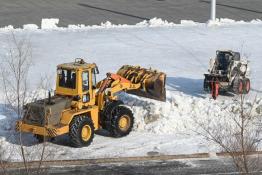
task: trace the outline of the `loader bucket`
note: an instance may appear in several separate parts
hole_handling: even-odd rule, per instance
[[[159,72],[155,70],[142,68],[140,66],[136,66],[124,65],[118,70],[117,74],[131,81],[132,83],[136,84],[140,83],[141,85],[139,89],[132,90],[128,90],[127,93],[133,94],[135,95],[144,97],[161,101],[166,101],[166,90],[165,88],[166,74],[162,72]]]

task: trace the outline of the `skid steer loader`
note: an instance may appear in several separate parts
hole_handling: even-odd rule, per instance
[[[245,94],[249,93],[250,89],[250,79],[248,78],[249,74],[249,70],[248,61],[243,59],[240,59],[240,53],[229,50],[226,51],[217,51],[216,54],[216,58],[214,59],[210,59],[210,65],[208,71],[209,73],[203,75],[205,76],[203,86],[205,91],[210,92],[211,92],[213,98],[216,99],[220,92],[230,92],[236,94]]]
[[[92,142],[94,135],[94,131],[102,128],[109,131],[113,137],[121,137],[127,135],[133,128],[134,118],[131,110],[123,104],[123,102],[117,99],[117,92],[123,91],[137,95],[161,101],[165,101],[166,97],[165,84],[166,74],[154,70],[131,66],[126,65],[119,69],[116,74],[111,73],[107,73],[106,78],[96,84],[96,76],[99,72],[96,64],[91,64],[87,63],[82,59],[76,59],[75,62],[57,65],[56,91],[52,97],[50,92],[48,98],[26,104],[24,108],[24,115],[22,120],[16,122],[16,129],[20,132],[28,132],[34,134],[37,139],[41,142],[47,138],[54,138],[60,135],[67,134],[69,135],[72,146],[77,147],[87,146]]]

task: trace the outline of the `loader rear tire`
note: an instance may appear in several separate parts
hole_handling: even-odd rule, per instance
[[[128,135],[131,131],[133,127],[134,121],[134,119],[132,111],[128,108],[124,106],[116,106],[112,112],[111,125],[109,129],[110,132],[113,137],[122,137]]]
[[[74,117],[70,124],[69,129],[69,135],[71,143],[73,147],[78,147],[89,146],[93,140],[94,136],[94,125],[92,121],[89,117],[85,116],[77,116],[75,117]]]

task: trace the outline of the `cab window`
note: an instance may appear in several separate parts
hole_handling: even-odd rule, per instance
[[[82,91],[85,92],[83,91],[88,91],[89,89],[89,74],[86,70],[86,72],[83,72],[82,75]]]
[[[58,69],[59,85],[61,87],[73,89],[77,88],[76,87],[76,72],[74,70],[62,69]]]

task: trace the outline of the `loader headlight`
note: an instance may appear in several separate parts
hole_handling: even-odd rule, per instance
[[[241,65],[240,67],[240,71],[243,73],[245,73],[247,69],[246,65]]]

